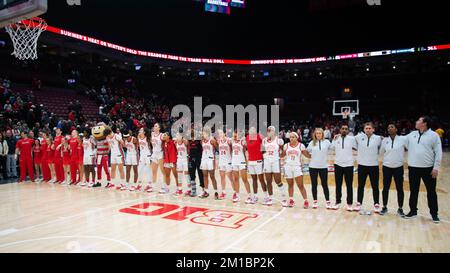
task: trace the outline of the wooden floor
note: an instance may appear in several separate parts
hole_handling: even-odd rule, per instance
[[[299,193],[296,189],[297,208],[284,208],[278,203],[271,207],[259,205],[232,204],[230,200],[220,201],[191,198],[139,193],[121,192],[114,190],[67,187],[59,185],[25,183],[0,185],[0,252],[450,252],[450,153],[445,153],[441,172],[438,182],[438,193],[441,224],[433,224],[430,220],[426,200],[426,195],[422,187],[419,200],[419,217],[410,221],[396,217],[396,191],[390,190],[390,215],[382,216],[376,215],[362,216],[355,212],[337,211],[327,211],[323,206],[323,195],[319,186],[319,193],[322,207],[317,210],[306,210],[300,207]],[[366,188],[364,207],[371,209],[372,200],[370,188]],[[408,211],[409,190],[405,197],[405,210]],[[331,195],[334,202],[334,186],[330,186]],[[310,196],[310,186],[307,182],[307,189]]]

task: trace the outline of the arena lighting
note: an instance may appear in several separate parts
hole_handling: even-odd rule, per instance
[[[438,45],[423,47],[390,50],[386,50],[369,52],[348,54],[325,57],[317,57],[297,59],[298,58],[284,59],[250,60],[219,59],[215,58],[189,57],[179,56],[162,53],[144,51],[128,48],[105,41],[51,26],[47,26],[47,31],[60,35],[72,38],[115,50],[135,55],[157,59],[171,60],[173,61],[195,63],[217,64],[234,65],[268,65],[291,64],[298,64],[323,62],[333,60],[353,59],[370,57],[391,55],[395,54],[412,53],[425,51],[450,50],[450,44]]]

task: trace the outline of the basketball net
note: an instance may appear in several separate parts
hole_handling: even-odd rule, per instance
[[[354,117],[356,116],[354,112],[351,112],[350,110],[346,110],[342,112],[341,111],[342,119],[345,120],[353,121]]]
[[[347,120],[349,116],[350,112],[349,110],[344,110],[346,111],[341,112],[342,118],[343,120]]]
[[[15,23],[9,25],[5,27],[6,31],[10,36],[14,47],[14,52],[10,55],[13,55],[20,60],[27,60],[29,59],[34,60],[38,58],[37,53],[37,42],[39,37],[42,32],[46,30],[47,24],[43,19],[36,17],[34,18],[25,20]]]

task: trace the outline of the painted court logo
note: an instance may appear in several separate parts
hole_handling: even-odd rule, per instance
[[[181,206],[173,204],[168,204],[156,202],[150,203],[143,203],[135,205],[119,210],[120,212],[130,214],[148,217],[159,217],[163,219],[177,221],[190,221],[191,223],[211,226],[216,227],[235,229],[241,228],[249,220],[258,218],[258,214],[240,212],[224,210],[213,210],[206,208],[186,206]]]

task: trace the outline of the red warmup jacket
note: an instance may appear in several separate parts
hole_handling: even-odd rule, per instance
[[[168,142],[163,142],[163,147],[164,159],[164,163],[176,163],[177,161],[177,152],[175,144],[173,140],[169,140]]]

